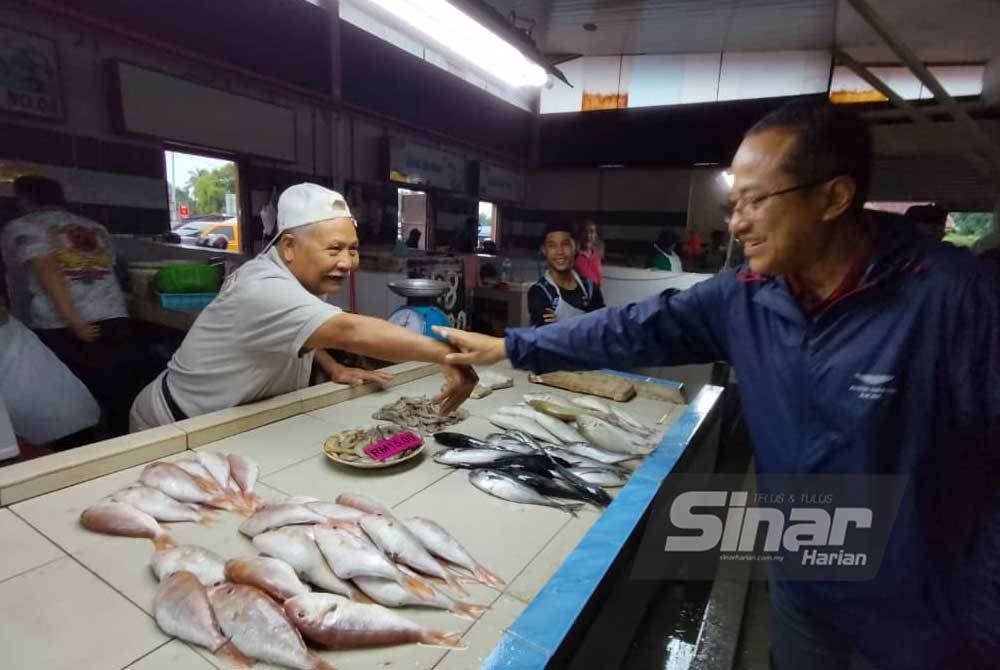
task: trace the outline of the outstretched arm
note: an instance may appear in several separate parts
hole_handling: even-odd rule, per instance
[[[516,367],[539,372],[607,367],[624,368],[654,365],[674,365],[728,360],[728,351],[721,281],[732,281],[732,276],[720,275],[683,292],[667,291],[641,302],[622,307],[613,307],[543,328],[509,329],[503,339],[448,329],[436,330],[464,353],[448,355],[447,361],[457,364],[491,364],[508,357]]]
[[[339,349],[392,362],[419,361],[442,364],[446,382],[441,394],[435,401],[441,404],[441,413],[450,413],[469,397],[478,380],[471,367],[449,363],[445,358],[456,350],[447,344],[411,331],[381,319],[348,313],[339,313],[326,321],[305,341],[305,349]]]

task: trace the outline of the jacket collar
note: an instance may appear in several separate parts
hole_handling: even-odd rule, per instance
[[[936,243],[923,241],[916,237],[913,225],[904,216],[865,209],[865,215],[875,232],[872,257],[859,283],[859,291],[868,289],[901,275],[919,273],[922,269],[918,260]],[[745,265],[735,274],[738,282],[758,286],[753,297],[754,302],[795,323],[806,325],[808,320],[794,299],[785,276],[765,276],[753,272]]]

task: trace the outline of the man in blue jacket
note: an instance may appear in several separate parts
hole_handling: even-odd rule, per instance
[[[869,132],[857,117],[837,107],[791,105],[769,114],[747,133],[734,158],[731,230],[742,244],[748,263],[681,292],[668,292],[626,307],[611,308],[543,329],[509,329],[503,339],[445,329],[441,331],[464,352],[448,356],[456,364],[489,364],[508,357],[515,366],[536,371],[666,365],[727,361],[734,365],[760,474],[905,474],[910,479],[877,578],[864,582],[772,582],[772,665],[778,670],[880,668],[1000,668],[1000,271],[957,248],[913,236],[912,226],[864,212],[872,152]]]

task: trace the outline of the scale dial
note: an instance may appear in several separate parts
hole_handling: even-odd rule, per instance
[[[419,311],[409,307],[403,307],[399,308],[389,316],[390,322],[418,333],[423,333],[425,326],[425,317]]]

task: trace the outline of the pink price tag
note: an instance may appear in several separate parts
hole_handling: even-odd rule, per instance
[[[403,451],[419,446],[422,442],[421,438],[416,434],[409,431],[396,434],[384,440],[372,444],[362,449],[372,460],[379,461],[383,461]]]

